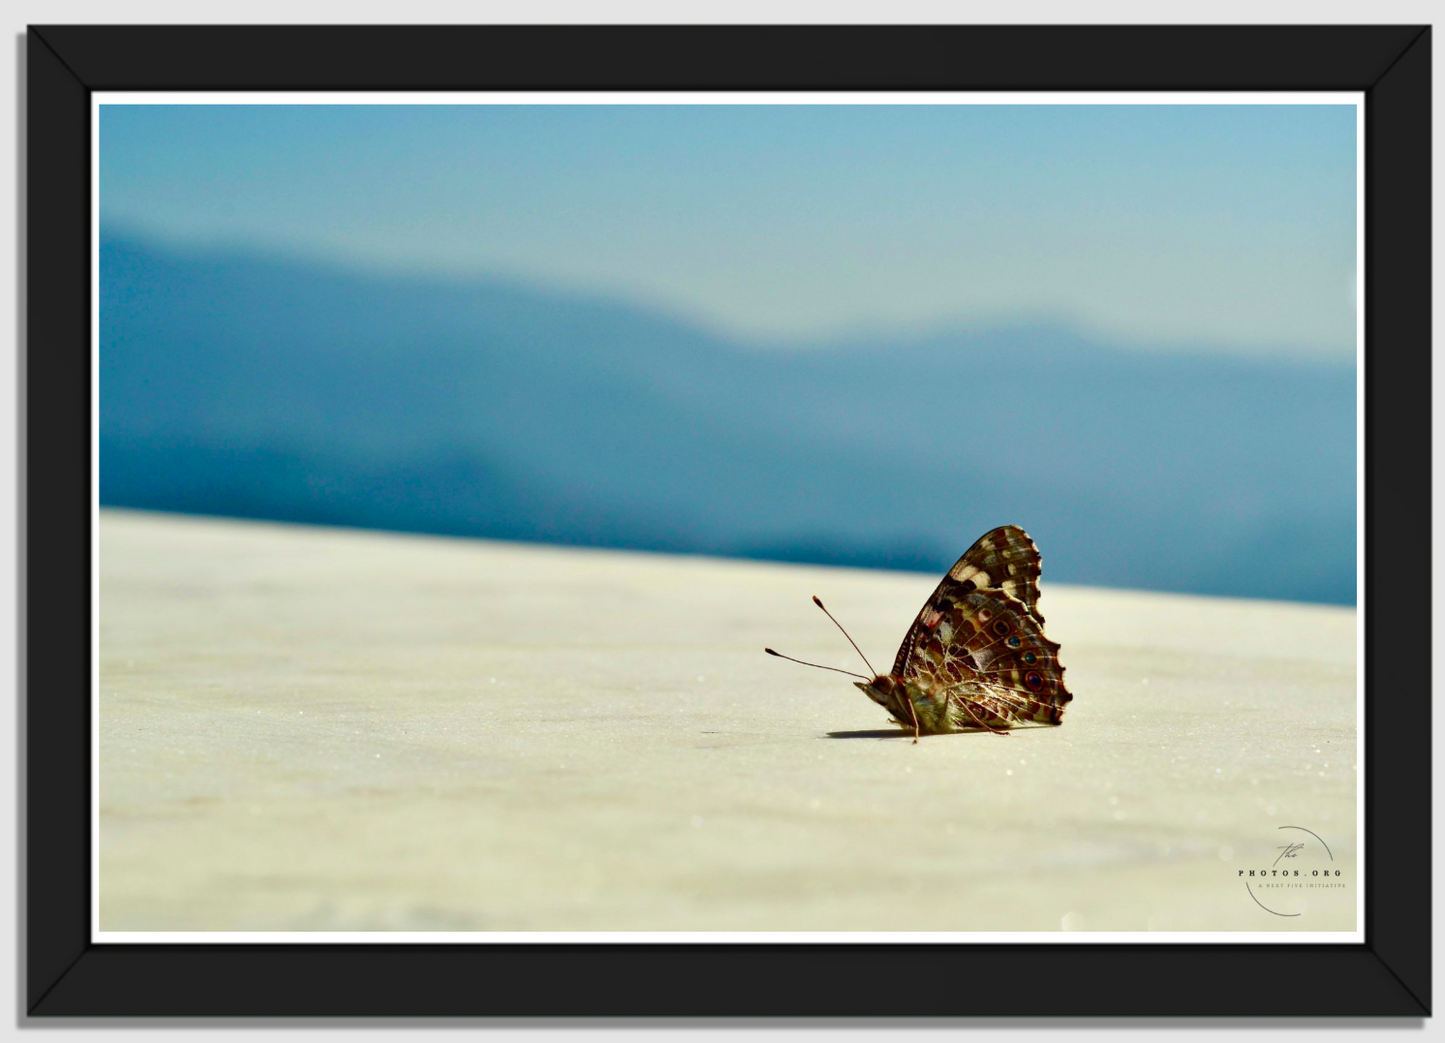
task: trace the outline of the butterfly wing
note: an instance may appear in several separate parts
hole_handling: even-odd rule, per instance
[[[958,709],[959,723],[991,718],[1005,725],[1027,720],[1058,724],[1071,697],[1063,681],[1064,668],[1058,661],[1059,644],[1048,640],[1037,620],[1022,602],[1001,590],[972,590],[942,599],[921,616],[923,623],[900,676],[929,691],[944,692]]]
[[[965,621],[973,625],[972,635],[964,625],[953,636],[975,668],[975,676],[948,690],[952,702],[970,701],[988,708],[1002,708],[1006,720],[1013,715],[1040,722],[1058,725],[1072,696],[1063,681],[1064,668],[1059,660],[1059,644],[1048,639],[1037,621],[1021,603],[998,591],[977,591],[967,596],[963,605]]]
[[[1041,627],[1044,621],[1037,608],[1039,597],[1038,581],[1041,573],[1041,557],[1031,538],[1019,526],[1005,525],[994,529],[978,539],[948,572],[923,607],[899,649],[892,673],[904,677],[904,669],[912,649],[931,614],[936,613],[935,606],[946,602],[952,604],[974,589],[1001,589],[1024,605],[1027,612]]]

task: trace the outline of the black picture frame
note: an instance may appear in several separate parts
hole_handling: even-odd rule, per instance
[[[27,573],[23,762],[23,998],[29,1017],[118,1016],[1089,1016],[1424,1016],[1430,1013],[1430,646],[1429,555],[1430,507],[1430,31],[1428,26],[956,27],[224,27],[32,25],[25,50],[27,299],[24,551]],[[1365,924],[1364,944],[592,945],[96,945],[90,941],[90,180],[91,90],[220,90],[754,89],[1363,91],[1366,101],[1366,563]],[[1035,982],[1022,988],[884,988],[884,981]],[[1411,654],[1388,659],[1372,654],[1386,642]]]

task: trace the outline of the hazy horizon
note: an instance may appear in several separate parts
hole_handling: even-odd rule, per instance
[[[1067,582],[1345,603],[1355,600],[1355,368],[1343,363],[1214,352],[1183,354],[1127,351],[1058,326],[962,327],[917,338],[861,335],[818,351],[764,353],[634,304],[476,280],[378,277],[265,253],[178,252],[107,234],[101,253],[101,503],[111,505],[508,539],[940,572],[981,532],[1005,520],[1024,525],[1044,547],[1050,577]]]
[[[979,534],[1005,521],[1025,526],[1057,581],[1350,604],[1356,600],[1356,108],[1348,105],[102,105],[100,111],[100,491],[102,504],[545,542],[929,571],[946,569]]]

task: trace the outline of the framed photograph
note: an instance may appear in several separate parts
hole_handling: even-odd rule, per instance
[[[1429,514],[1430,36],[1428,27],[38,27],[27,36],[26,989],[29,1015],[532,1016],[1428,1015],[1429,1011]]]

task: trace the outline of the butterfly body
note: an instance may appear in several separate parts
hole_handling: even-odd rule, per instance
[[[910,729],[916,716],[921,734],[934,734],[958,730],[946,696],[891,675],[879,675],[871,682],[853,682],[856,686],[890,713],[895,722]]]
[[[1060,645],[1046,637],[1038,607],[1041,558],[1031,539],[1020,527],[1006,524],[983,535],[952,567],[923,606],[901,644],[892,671],[854,684],[891,714],[896,723],[918,735],[983,729],[1001,734],[1011,727],[1035,723],[1058,725],[1072,696],[1063,683],[1064,668],[1057,659]]]

